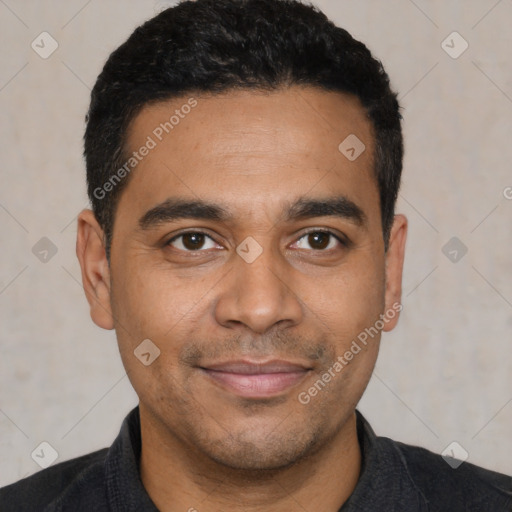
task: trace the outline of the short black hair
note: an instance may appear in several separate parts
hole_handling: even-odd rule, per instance
[[[110,55],[92,90],[84,140],[88,193],[96,219],[104,231],[106,254],[109,261],[116,205],[129,177],[105,187],[131,156],[127,154],[126,141],[129,124],[145,105],[195,92],[221,93],[234,89],[274,90],[295,85],[308,86],[355,95],[360,100],[372,125],[375,137],[374,170],[379,190],[384,242],[387,250],[402,169],[403,149],[400,109],[396,94],[391,90],[388,76],[383,67],[364,44],[356,40],[345,30],[336,26],[317,7],[294,0],[187,0],[163,11],[137,28],[124,43]]]

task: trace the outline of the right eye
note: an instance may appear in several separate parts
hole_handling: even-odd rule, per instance
[[[205,233],[197,231],[188,231],[175,236],[167,242],[167,245],[171,246],[176,249],[186,252],[195,252],[214,248],[213,246],[209,247],[204,247],[207,238],[215,245],[214,240],[210,236]]]

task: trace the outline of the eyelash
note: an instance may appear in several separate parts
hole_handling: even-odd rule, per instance
[[[302,234],[297,240],[298,241],[309,235],[318,233],[325,234],[329,235],[339,242],[342,246],[346,248],[350,245],[349,241],[343,240],[342,238],[332,231],[324,229],[312,229]],[[201,231],[189,230],[190,231],[183,232],[173,237],[165,243],[165,246],[171,246],[171,243],[180,238],[186,235],[193,234],[198,234],[203,235],[209,238],[216,243],[214,239],[207,233]],[[190,253],[200,253],[206,251],[205,249],[189,250],[179,249],[175,249],[181,252]],[[312,251],[321,253],[322,252],[329,253],[334,249],[311,249]]]

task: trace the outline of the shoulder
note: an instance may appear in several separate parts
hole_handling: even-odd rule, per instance
[[[74,494],[77,488],[90,491],[95,490],[100,493],[104,493],[104,462],[109,448],[105,448],[100,450],[63,462],[42,470],[30,476],[0,489],[0,511],[5,512],[17,511],[15,512],[43,510],[49,505],[59,502],[65,496]],[[51,510],[58,510],[57,506]]]
[[[410,445],[382,437],[377,441],[382,444],[388,444],[390,448],[396,451],[401,459],[408,477],[419,493],[423,495],[431,510],[445,510],[448,505],[452,506],[451,510],[478,511],[490,510],[497,511],[512,511],[512,477],[477,466],[467,462],[450,465],[444,457],[421,447]]]

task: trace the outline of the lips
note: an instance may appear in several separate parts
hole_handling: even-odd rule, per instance
[[[207,365],[200,367],[201,371],[210,379],[226,391],[242,397],[253,398],[266,398],[283,394],[299,383],[309,374],[311,367],[300,363],[279,360],[267,361],[268,362],[239,360]]]

